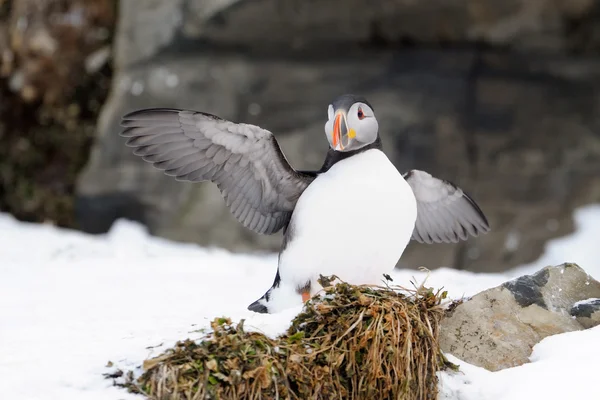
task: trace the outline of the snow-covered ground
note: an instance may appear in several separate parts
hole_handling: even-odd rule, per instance
[[[259,315],[246,310],[247,305],[262,295],[272,282],[276,267],[276,256],[238,255],[216,249],[205,249],[194,245],[175,243],[149,236],[141,225],[125,221],[117,222],[108,235],[92,236],[44,225],[20,223],[9,216],[0,214],[0,399],[38,400],[140,399],[114,387],[101,374],[114,371],[115,367],[129,369],[139,366],[144,359],[158,354],[179,339],[200,337],[199,329],[205,327],[216,316],[228,316],[236,320],[246,318],[246,324],[271,335],[283,332],[299,308],[276,315]],[[535,347],[530,364],[493,373],[451,358],[462,367],[459,374],[441,374],[442,399],[462,400],[600,398],[600,387],[596,382],[600,357],[600,326],[594,329],[549,337]],[[568,261],[577,263],[600,280],[600,204],[579,209],[575,215],[577,230],[575,234],[550,242],[543,256],[536,262],[502,274],[478,274],[444,268],[431,273],[427,285],[446,288],[453,298],[474,294],[524,273],[531,273],[544,266]],[[395,283],[407,285],[412,276],[421,282],[426,274],[414,271],[398,271],[393,275]],[[104,367],[109,360],[115,364],[113,368]]]

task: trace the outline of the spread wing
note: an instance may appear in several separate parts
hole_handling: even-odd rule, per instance
[[[121,125],[125,128],[121,135],[128,138],[127,146],[135,148],[134,153],[178,180],[196,182],[209,180],[216,183],[233,215],[246,227],[261,234],[273,234],[287,225],[298,198],[315,177],[310,174],[296,171],[288,163],[272,133],[255,125],[237,124],[206,113],[174,109],[146,109],[127,114],[123,117]]]
[[[475,201],[455,185],[447,181],[438,179],[423,171],[413,170],[403,175],[411,187],[417,200],[417,218],[412,238],[422,243],[458,242],[459,239],[466,240],[469,234],[473,236],[488,232],[490,228],[487,219]]]

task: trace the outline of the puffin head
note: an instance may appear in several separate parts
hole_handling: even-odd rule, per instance
[[[337,97],[328,107],[328,120],[325,126],[325,131],[332,150],[344,152],[357,150],[376,141],[378,136],[378,123],[375,117],[373,108],[364,97],[348,94]]]

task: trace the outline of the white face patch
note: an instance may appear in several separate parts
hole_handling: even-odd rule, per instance
[[[368,144],[372,143],[376,140],[378,132],[378,123],[375,117],[373,110],[366,104],[358,102],[352,105],[349,110],[347,116],[348,130],[353,129],[355,133],[355,141],[360,142],[351,149],[356,149]]]

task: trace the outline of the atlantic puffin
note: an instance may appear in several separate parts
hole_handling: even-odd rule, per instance
[[[232,122],[204,112],[163,108],[145,109],[129,113],[122,118],[122,136],[128,138],[126,145],[134,148],[133,153],[178,180],[196,182],[211,181],[216,184],[232,214],[247,228],[261,234],[273,234],[283,229],[283,240],[278,259],[278,267],[272,287],[259,299],[248,306],[249,310],[261,313],[275,313],[305,302],[321,289],[318,277],[336,275],[350,284],[381,284],[384,274],[391,273],[411,239],[424,243],[457,242],[489,231],[489,224],[483,212],[474,200],[453,183],[436,178],[424,171],[414,170],[401,174],[384,153],[373,106],[362,96],[347,94],[338,97],[329,106],[325,132],[329,147],[322,167],[317,171],[299,171],[290,166],[274,135],[269,131],[254,125]]]

